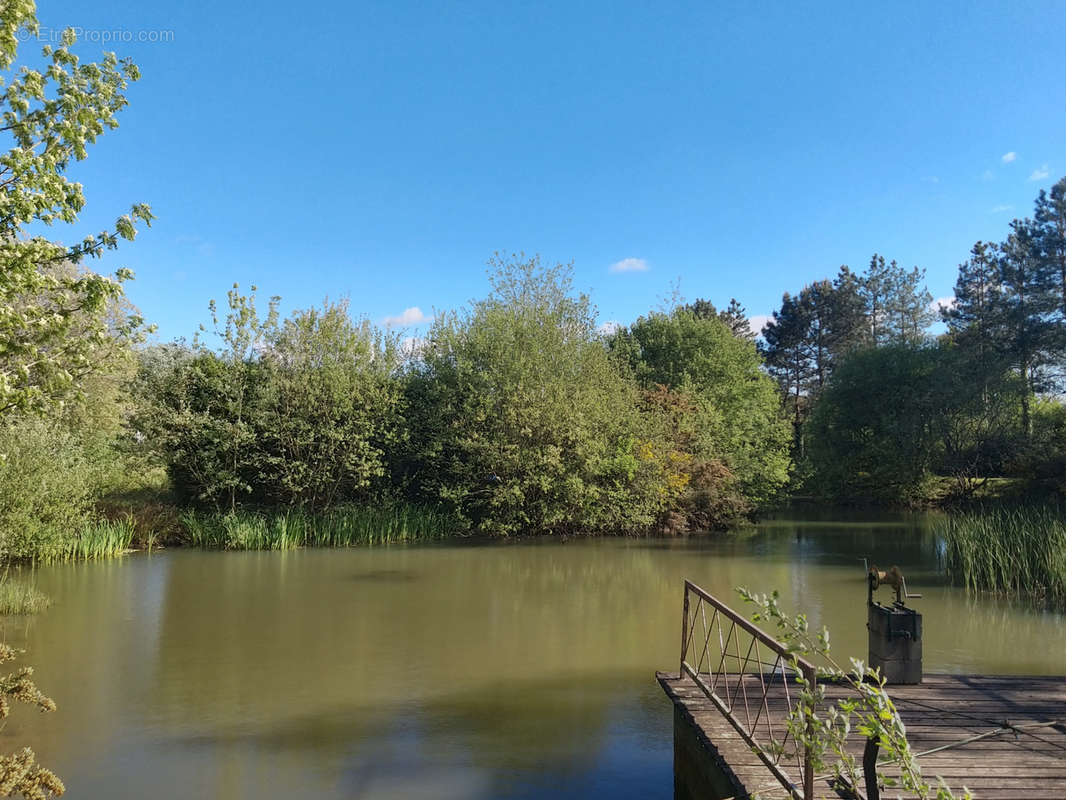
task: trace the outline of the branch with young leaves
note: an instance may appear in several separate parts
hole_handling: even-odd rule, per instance
[[[847,745],[853,730],[865,739],[876,741],[885,758],[880,762],[898,767],[899,778],[877,772],[880,785],[901,788],[924,800],[953,800],[957,797],[942,780],[935,787],[925,780],[907,739],[905,727],[895,706],[885,687],[885,680],[878,670],[871,670],[860,659],[849,659],[852,670],[844,670],[831,656],[830,638],[827,628],[812,633],[806,614],[788,615],[780,608],[778,592],[759,594],[738,586],[737,591],[745,601],[756,606],[751,618],[757,623],[773,623],[777,628],[779,639],[787,648],[800,690],[796,706],[787,720],[788,731],[799,749],[805,749],[815,771],[820,774],[830,773],[839,788],[863,786],[863,769]],[[817,658],[825,665],[819,668],[818,680],[813,687],[799,668],[798,657]],[[853,690],[854,696],[831,703],[826,700],[825,682],[843,685]],[[775,741],[769,748],[779,755],[784,754],[784,745]],[[972,796],[965,788],[961,797],[968,800]]]
[[[108,276],[76,267],[87,258],[95,258],[136,236],[138,224],[150,225],[153,217],[149,206],[139,203],[117,219],[114,226],[68,246],[34,234],[34,225],[75,222],[85,203],[82,186],[65,175],[70,162],[86,158],[88,148],[103,132],[117,127],[116,114],[127,105],[125,89],[140,77],[136,65],[106,52],[101,61],[83,63],[72,49],[76,40],[73,30],[65,31],[58,47],[43,47],[44,67],[15,66],[20,35],[39,31],[33,0],[14,0],[0,6],[0,69],[9,74],[0,74],[0,133],[11,137],[9,149],[0,151],[0,415],[15,410],[38,414],[77,398],[81,379],[105,363],[107,355],[118,344],[127,345],[144,334],[143,319],[132,313],[115,320],[113,313],[123,294],[122,284],[134,276],[127,268]]]

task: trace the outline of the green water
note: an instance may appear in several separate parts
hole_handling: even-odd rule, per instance
[[[18,708],[0,737],[4,753],[27,743],[66,780],[71,798],[471,798],[602,797],[667,798],[672,796],[671,708],[653,679],[655,669],[677,669],[682,581],[687,576],[724,598],[738,585],[781,591],[785,603],[830,626],[838,655],[865,655],[865,586],[861,557],[903,568],[924,618],[926,670],[1025,674],[1066,672],[1064,616],[1021,604],[976,597],[944,585],[936,570],[936,545],[920,517],[873,520],[828,514],[768,521],[746,536],[679,540],[583,540],[268,553],[169,552],[39,570],[36,580],[55,604],[38,618],[6,620],[4,638],[28,651],[40,684],[59,702],[59,713],[43,716]]]

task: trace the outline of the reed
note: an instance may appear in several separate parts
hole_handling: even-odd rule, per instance
[[[935,530],[944,542],[944,566],[952,579],[972,589],[1035,596],[1059,603],[1066,601],[1066,513],[1060,508],[1051,506],[1024,508],[999,508],[954,515],[939,521]]]
[[[87,523],[74,536],[63,542],[62,546],[51,560],[59,561],[70,560],[87,560],[114,557],[125,554],[132,548],[135,534],[135,524],[130,518],[114,520],[100,520]]]
[[[346,547],[444,539],[455,531],[455,525],[449,516],[425,507],[400,504],[386,504],[379,506],[345,506],[318,513],[295,509],[277,511],[187,512],[180,517],[189,545],[209,549],[258,550],[282,550],[300,547]]]
[[[0,615],[23,615],[34,614],[47,608],[50,604],[50,598],[31,584],[10,577],[5,573],[0,579]]]

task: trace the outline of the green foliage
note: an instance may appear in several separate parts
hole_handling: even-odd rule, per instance
[[[94,372],[115,339],[136,339],[143,321],[134,313],[115,320],[107,312],[133,274],[124,268],[109,277],[75,267],[85,258],[98,256],[136,234],[135,220],[149,225],[153,216],[147,206],[137,205],[117,220],[115,226],[70,247],[52,242],[37,233],[40,224],[73,223],[85,204],[82,186],[65,176],[71,162],[86,158],[88,148],[104,131],[117,127],[115,116],[126,104],[125,88],[138,77],[136,66],[109,53],[99,63],[82,63],[71,49],[76,39],[72,30],[65,31],[60,46],[43,48],[44,68],[15,67],[19,31],[35,32],[38,28],[33,2],[5,3],[0,25],[0,68],[9,74],[0,76],[0,117],[10,141],[9,149],[0,152],[0,317],[0,415],[16,410],[42,413],[79,394],[83,378]]]
[[[0,757],[0,796],[8,797],[20,795],[28,800],[43,800],[50,796],[58,797],[65,793],[65,785],[53,772],[36,764],[34,752],[27,747],[14,754]],[[51,712],[57,710],[54,701],[44,695],[32,680],[33,668],[26,666],[0,677],[0,720],[6,719],[10,713],[11,700],[38,708],[42,712]],[[6,644],[0,644],[0,664],[6,664],[16,659],[18,652]]]
[[[383,335],[366,321],[352,322],[346,303],[325,303],[322,308],[296,312],[282,323],[277,320],[276,297],[262,320],[255,309],[255,295],[241,296],[236,287],[229,293],[229,312],[223,325],[215,324],[224,348],[219,354],[198,343],[192,348],[170,346],[146,352],[136,387],[140,402],[132,426],[165,464],[179,498],[232,511],[243,503],[321,508],[378,494],[386,487],[386,451],[401,438],[401,389],[395,378],[399,360],[396,338]]]
[[[199,548],[241,550],[283,550],[306,546],[321,547],[344,547],[442,539],[454,533],[456,521],[435,510],[403,504],[387,504],[373,507],[343,506],[316,513],[295,509],[271,512],[204,512],[190,511],[183,514],[181,520],[189,544]]]
[[[642,386],[649,392],[660,386],[687,396],[686,413],[692,415],[684,451],[693,457],[697,465],[716,460],[729,471],[744,504],[757,504],[774,497],[787,480],[790,461],[788,452],[789,432],[780,411],[780,401],[774,382],[763,373],[761,360],[752,341],[738,336],[717,316],[700,316],[682,307],[669,313],[653,313],[636,321],[632,326],[617,333],[611,344],[617,356],[628,363]]]
[[[47,608],[51,602],[48,596],[31,584],[10,576],[6,571],[0,579],[0,615],[25,615],[34,614]]]
[[[504,260],[498,257],[491,262],[491,293],[462,312],[438,315],[418,361],[411,368],[406,389],[411,445],[403,478],[414,496],[432,504],[439,503],[468,527],[488,534],[644,531],[659,517],[664,503],[653,447],[646,446],[645,425],[637,405],[637,387],[617,368],[596,331],[595,316],[587,296],[573,294],[569,266],[545,266],[537,258]]]
[[[982,509],[968,513],[948,516],[938,521],[934,533],[945,542],[944,563],[950,576],[970,589],[1035,596],[1061,605],[1066,599],[1066,515],[1058,506],[1035,507]]]
[[[8,419],[0,424],[0,560],[53,559],[60,556],[72,531],[79,530],[91,521],[95,474],[84,449],[76,437],[57,423],[39,419],[23,417]]]
[[[908,501],[920,497],[922,485],[935,462],[933,449],[935,441],[931,423],[936,410],[933,386],[939,378],[935,348],[902,345],[866,350],[852,356],[837,369],[822,395],[812,417],[809,452],[819,489],[837,497],[864,497],[881,500]]]
[[[50,560],[88,560],[113,557],[125,554],[131,550],[134,542],[135,528],[131,518],[119,520],[94,520],[87,523],[63,540],[61,551]]]
[[[776,626],[779,639],[789,651],[798,686],[795,709],[789,715],[787,729],[795,748],[803,749],[810,758],[815,774],[833,774],[838,788],[853,795],[865,785],[863,770],[847,744],[852,730],[878,742],[880,753],[878,766],[889,765],[899,768],[899,779],[878,771],[880,786],[903,790],[921,799],[950,800],[956,796],[942,779],[932,786],[922,775],[919,764],[908,743],[905,727],[878,670],[871,670],[861,661],[850,658],[850,670],[846,670],[832,658],[829,631],[824,627],[817,633],[812,632],[806,615],[787,615],[779,605],[779,594],[775,591],[769,596],[738,588],[738,593],[756,608],[751,617],[757,623],[771,623]],[[845,685],[854,693],[852,698],[834,703],[827,703],[824,686],[827,681]],[[817,682],[813,685],[800,669],[797,657],[818,659],[826,665],[818,669]],[[785,752],[785,737],[770,746],[778,755]],[[962,798],[973,796],[964,788]]]

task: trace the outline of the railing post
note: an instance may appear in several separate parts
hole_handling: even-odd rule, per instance
[[[689,592],[687,580],[684,587],[683,614],[681,640],[681,650],[679,670],[679,680],[684,677],[684,664],[687,654],[688,631],[689,609]]]
[[[863,752],[863,767],[866,796],[867,800],[880,800],[880,794],[876,767],[879,748],[879,740],[875,738],[868,738]]]
[[[814,770],[809,745],[805,744],[804,749],[803,780],[803,794],[804,800],[815,800],[814,777]],[[812,697],[817,697],[817,674],[814,666],[807,666],[805,670],[808,685],[807,687]],[[812,721],[807,717],[805,724],[808,742],[813,733]]]

